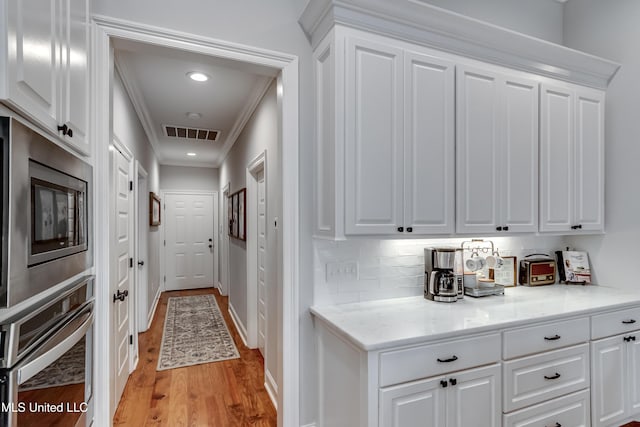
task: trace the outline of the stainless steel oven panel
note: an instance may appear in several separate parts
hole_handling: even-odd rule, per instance
[[[18,403],[18,390],[20,385],[52,363],[70,349],[85,336],[91,337],[92,326],[94,318],[93,306],[87,311],[82,311],[51,337],[35,352],[29,356],[17,366],[10,370],[6,378],[3,391],[5,403],[13,402],[14,405]],[[7,418],[7,427],[14,427],[17,423],[17,413],[8,413]],[[92,370],[91,361],[86,359],[85,372],[85,381],[89,381]],[[79,422],[85,422],[86,418],[83,413],[80,417]],[[89,397],[85,387],[85,399],[89,401]]]
[[[4,338],[2,341],[4,348],[0,348],[2,352],[0,355],[0,368],[9,368],[15,365],[21,358],[43,342],[52,332],[52,330],[44,331],[40,336],[34,337],[34,340],[25,348],[19,351],[19,346],[20,328],[27,322],[60,301],[66,298],[81,288],[86,285],[87,290],[86,301],[79,307],[75,310],[68,313],[67,317],[72,317],[79,311],[83,310],[88,306],[93,307],[94,301],[93,284],[94,276],[87,276],[75,282],[70,288],[63,291],[58,295],[51,298],[47,303],[37,307],[29,307],[27,310],[19,313],[7,321],[5,325],[0,326],[0,332]],[[61,323],[65,323],[64,316],[57,321],[54,327],[58,327]]]
[[[9,171],[10,175],[9,194],[9,260],[8,282],[0,291],[0,307],[10,307],[35,295],[91,267],[93,263],[92,244],[92,166],[73,155],[30,128],[15,118],[1,118],[8,121],[8,135],[1,136],[10,140],[10,154]],[[85,202],[87,207],[87,250],[29,267],[30,229],[30,198],[29,159],[87,182],[87,193]],[[2,274],[7,274],[5,269]]]
[[[9,118],[0,118],[0,176],[1,180],[0,185],[0,231],[1,235],[0,250],[0,306],[2,306],[2,301],[6,301],[8,277],[9,229],[9,166],[10,148],[9,139],[4,135],[9,135]]]

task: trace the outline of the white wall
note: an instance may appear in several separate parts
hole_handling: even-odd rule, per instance
[[[192,167],[160,165],[160,188],[163,190],[189,190],[212,191],[220,191],[219,180],[219,169],[215,168]]]
[[[640,51],[637,44],[640,39],[640,3],[636,0],[617,0],[613,2],[598,0],[571,0],[566,4],[565,19],[565,42],[568,46],[621,63],[622,66],[608,88],[606,97],[605,136],[605,235],[570,239],[573,246],[589,252],[595,280],[598,284],[627,288],[637,287],[637,243],[640,239],[640,200],[636,186],[640,181],[640,146],[638,139],[640,124],[638,109],[638,95],[640,91]]]
[[[280,155],[280,145],[278,139],[278,109],[276,91],[276,81],[274,80],[239,136],[220,168],[220,182],[224,185],[230,182],[229,193],[231,194],[247,186],[246,179],[246,167],[266,149],[266,164],[267,210],[266,214],[267,231],[266,251],[267,278],[267,342],[265,358],[265,369],[276,382],[278,377],[277,355],[279,346],[277,316],[279,305],[276,289],[281,287],[281,280],[278,276],[277,254],[282,252],[282,228],[274,229],[274,220],[282,217],[282,192]],[[230,237],[229,242],[229,305],[232,306],[241,323],[246,327],[248,319],[247,296],[247,243]],[[247,215],[252,214],[247,210]]]
[[[113,130],[114,136],[131,150],[135,159],[139,161],[144,169],[148,172],[148,191],[159,192],[159,164],[155,153],[140,123],[122,82],[120,75],[116,71],[114,75],[113,90]],[[148,267],[147,310],[151,309],[160,287],[160,235],[158,227],[150,227],[147,245],[148,251]]]
[[[559,44],[563,44],[563,4],[553,0],[427,0],[421,0],[427,3],[487,22]]]

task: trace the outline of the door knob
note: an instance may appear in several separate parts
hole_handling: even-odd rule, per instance
[[[119,300],[119,301],[124,302],[125,299],[128,295],[128,290],[120,291],[119,289],[115,295],[114,293],[113,300],[114,303]]]
[[[214,245],[210,244],[208,246],[210,249],[214,247],[212,246]]]

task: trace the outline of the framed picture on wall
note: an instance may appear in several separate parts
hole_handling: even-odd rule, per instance
[[[239,222],[238,239],[245,241],[246,239],[246,214],[245,210],[246,200],[246,189],[243,189],[238,192],[238,220]]]
[[[246,240],[246,189],[244,188],[229,196],[229,236],[244,241]]]
[[[228,234],[231,238],[233,235],[233,195],[229,195],[228,198],[227,202],[228,210],[227,214],[228,224]]]
[[[159,226],[161,223],[161,200],[157,194],[150,192],[149,202],[150,218],[150,223],[149,221],[150,226]]]

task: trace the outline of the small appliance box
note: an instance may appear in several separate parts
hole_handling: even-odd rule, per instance
[[[557,268],[556,261],[551,257],[545,254],[533,254],[525,257],[520,261],[519,272],[519,281],[521,285],[532,286],[548,285],[556,283],[556,272]]]

